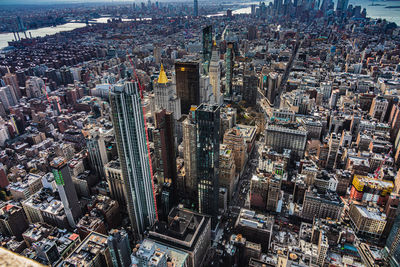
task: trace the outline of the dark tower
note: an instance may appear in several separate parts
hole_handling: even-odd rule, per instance
[[[197,179],[199,207],[199,212],[213,216],[212,217],[212,224],[215,225],[218,214],[219,179],[219,169],[220,123],[220,107],[216,105],[201,104],[196,110],[195,115],[195,119],[197,127]]]
[[[233,69],[234,67],[234,59],[235,55],[234,50],[234,44],[230,42],[227,45],[226,54],[225,54],[226,74],[226,83],[225,88],[224,95],[228,97],[231,96],[232,92]]]
[[[198,15],[198,0],[194,0],[194,12],[193,14],[196,18]]]
[[[200,99],[200,88],[199,90],[200,84],[199,82],[200,78],[199,67],[199,63],[195,62],[175,62],[176,84],[176,89],[178,97],[181,99],[181,114],[188,114],[190,109],[191,105],[199,105]]]
[[[54,177],[62,203],[63,203],[66,216],[71,227],[74,228],[75,226],[75,222],[81,214],[81,211],[78,198],[76,191],[70,172],[69,167],[66,160],[62,157],[56,157],[51,163],[52,170]]]
[[[163,179],[163,181],[158,181],[168,185],[169,199],[170,206],[176,203],[175,197],[177,192],[176,191],[177,176],[176,163],[175,142],[174,131],[175,127],[173,114],[172,112],[168,112],[164,109],[155,113],[156,121],[156,128],[153,133],[154,137],[154,142],[156,157],[158,160],[158,166],[157,171]],[[169,212],[169,209],[165,215],[167,216]]]
[[[110,231],[110,235],[107,239],[107,243],[110,250],[111,257],[112,261],[114,267],[121,267],[130,266],[131,264],[131,260],[130,256],[131,250],[130,248],[128,235],[126,231],[124,230],[118,230],[114,229]]]
[[[205,73],[208,73],[209,69],[210,62],[211,58],[213,42],[212,44],[212,26],[210,25],[203,29],[203,65]]]

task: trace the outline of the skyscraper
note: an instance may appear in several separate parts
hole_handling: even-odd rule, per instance
[[[234,59],[234,44],[230,42],[227,45],[226,53],[225,56],[226,72],[225,76],[226,80],[225,89],[224,95],[229,97],[232,93],[232,81],[233,77]]]
[[[201,104],[196,110],[195,115],[195,119],[197,127],[197,175],[198,197],[199,212],[207,214],[212,216],[213,225],[215,223],[218,213],[219,176],[220,125],[220,107],[216,105]]]
[[[175,141],[174,132],[174,123],[173,114],[164,109],[159,112],[155,113],[156,124],[156,128],[153,132],[154,138],[154,144],[155,152],[158,163],[158,168],[156,171],[160,174],[161,182],[171,184],[171,195],[170,204],[175,203],[175,198],[174,200],[175,193],[177,173],[176,164]]]
[[[220,71],[219,53],[214,43],[211,56],[209,70],[210,83],[212,87],[215,103],[220,104],[221,104],[220,79],[220,75],[221,69]]]
[[[185,172],[185,180],[186,194],[189,198],[194,197],[197,193],[197,159],[196,155],[197,145],[197,134],[196,125],[194,121],[196,108],[197,107],[193,106],[190,112],[188,117],[184,120],[182,124],[183,138],[184,160]]]
[[[106,178],[109,188],[111,196],[112,199],[116,200],[123,209],[126,210],[126,194],[124,188],[124,181],[122,177],[122,173],[120,164],[119,160],[114,160],[116,161],[111,161],[104,166],[104,170]]]
[[[172,81],[168,79],[163,67],[163,65],[161,65],[160,73],[158,79],[154,81],[153,88],[154,86],[155,104],[155,110],[158,111],[164,109],[173,113],[175,120],[179,120],[181,116],[181,104],[180,100],[177,96],[176,91],[176,85]]]
[[[177,96],[181,99],[181,114],[188,114],[190,109],[191,105],[200,105],[200,83],[199,62],[175,62],[176,84]]]
[[[17,99],[21,98],[21,92],[18,83],[17,77],[16,75],[9,72],[10,73],[6,73],[3,77],[3,81],[4,79],[5,84],[11,86],[13,88],[16,95]]]
[[[65,214],[66,214],[68,222],[73,229],[75,226],[75,222],[81,214],[81,211],[76,191],[70,172],[69,167],[66,160],[62,157],[56,157],[51,163],[52,170],[59,194],[64,207]]]
[[[348,2],[348,0],[338,0],[337,5],[337,9],[336,9],[338,13],[340,13],[341,16],[347,9],[349,0]]]
[[[82,130],[85,137],[89,156],[91,163],[91,168],[95,170],[96,173],[99,177],[104,178],[104,166],[108,161],[107,153],[105,143],[104,136],[107,130],[89,124],[89,130]]]
[[[198,15],[198,0],[194,0],[194,12],[193,14],[196,18]]]
[[[209,68],[211,57],[213,45],[212,38],[213,36],[212,25],[206,26],[208,27],[203,28],[203,44],[202,42],[203,48],[203,65],[205,73],[207,74],[209,70]]]
[[[18,103],[17,100],[15,93],[12,87],[8,85],[7,86],[1,87],[0,88],[0,102],[2,102],[6,110],[9,110],[10,108]]]
[[[110,231],[110,234],[107,239],[107,243],[110,250],[111,258],[114,267],[121,267],[130,266],[131,262],[130,253],[131,255],[131,250],[130,248],[128,235],[126,231],[124,230],[118,230],[114,229]]]
[[[137,83],[129,82],[115,84],[110,94],[110,100],[112,112],[112,118],[118,151],[126,193],[128,212],[135,238],[140,238],[147,227],[151,226],[157,218],[156,202],[154,191],[147,139],[146,128],[140,96]]]
[[[400,265],[400,213],[395,220],[395,221],[392,227],[389,235],[386,241],[386,244],[383,252],[387,261],[391,267],[398,266]]]
[[[254,107],[256,106],[257,95],[258,83],[258,78],[254,72],[255,71],[245,71],[243,78],[243,82],[242,93],[243,100],[245,100],[249,106]]]

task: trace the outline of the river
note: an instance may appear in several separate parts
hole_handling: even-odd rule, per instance
[[[400,0],[392,1],[375,1],[374,4],[379,4],[382,6],[370,6],[371,2],[363,0],[350,0],[348,4],[357,5],[361,5],[362,7],[367,9],[367,13],[368,17],[376,18],[380,18],[395,22],[400,27],[400,9],[389,9],[384,7],[389,6],[400,6]],[[81,28],[87,25],[84,23],[66,23],[66,24],[55,26],[57,27],[48,27],[32,30],[26,31],[29,38],[29,31],[32,35],[32,37],[41,37],[58,33],[64,31],[70,31],[77,28]],[[0,35],[0,49],[4,48],[8,46],[8,42],[14,40],[14,36],[13,33],[4,33]],[[243,5],[247,5],[247,7],[240,8],[233,11],[233,14],[248,14],[251,12],[251,8],[248,5],[252,3],[243,3]],[[94,19],[95,23],[106,23],[109,17],[104,17],[102,18]],[[226,12],[222,12],[209,16],[220,16],[226,14]],[[24,34],[20,32],[20,37],[24,39]],[[124,21],[129,21],[132,19],[121,19]],[[271,0],[266,1],[267,6]],[[146,19],[151,19],[149,18],[143,18]],[[335,5],[336,7],[336,0]]]

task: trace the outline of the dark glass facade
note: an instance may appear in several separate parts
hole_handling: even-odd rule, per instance
[[[225,92],[225,96],[231,96],[232,92],[232,81],[233,77],[234,59],[234,44],[232,43],[228,43],[227,46],[226,54],[225,55],[226,73],[225,75],[226,79]]]
[[[249,106],[255,107],[256,105],[257,93],[258,81],[259,81],[256,75],[252,72],[246,72],[243,77],[243,81],[242,94],[243,100],[245,100]]]
[[[199,62],[175,62],[176,84],[176,89],[178,97],[181,99],[181,114],[188,114],[190,109],[191,105],[199,105],[200,99],[200,88],[199,90],[200,85],[199,78],[200,80],[199,66]]]
[[[390,266],[400,266],[400,217],[400,213],[396,218],[389,235],[386,241],[386,245],[384,250],[384,254]]]
[[[171,197],[170,201],[170,205],[174,205],[175,201],[174,196],[175,196],[177,179],[176,158],[175,144],[174,129],[175,129],[173,113],[169,112],[168,113],[165,109],[155,114],[156,122],[156,128],[154,132],[154,137],[155,153],[157,153],[158,167],[157,172],[164,178],[163,181],[157,181],[160,182],[170,184]],[[167,213],[169,213],[169,209]]]
[[[212,53],[212,26],[210,25],[203,29],[203,64],[205,73],[208,73],[209,69],[210,62]]]
[[[217,220],[218,210],[219,180],[219,162],[220,130],[220,107],[216,105],[201,104],[196,110],[195,115],[195,119],[197,127],[197,174],[198,200],[199,212],[213,216],[212,217],[213,226]]]

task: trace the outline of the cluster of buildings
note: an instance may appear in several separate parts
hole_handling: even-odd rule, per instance
[[[233,14],[230,9],[224,16],[201,16],[218,8],[212,5],[199,6],[196,0],[193,6],[154,3],[129,5],[126,9],[111,5],[98,9],[100,13],[122,15],[131,11],[141,17],[152,14],[152,19],[117,19],[50,36],[19,41],[0,63],[0,244],[3,248],[23,256],[20,260],[53,266],[166,266],[338,266],[398,266],[400,261],[400,171],[400,105],[398,94],[400,87],[400,37],[398,28],[385,21],[369,19],[359,6],[352,7],[345,1],[338,1],[336,9],[332,1],[297,2],[277,0],[269,4],[250,5],[251,14]],[[80,20],[88,10],[84,8],[75,15]]]

